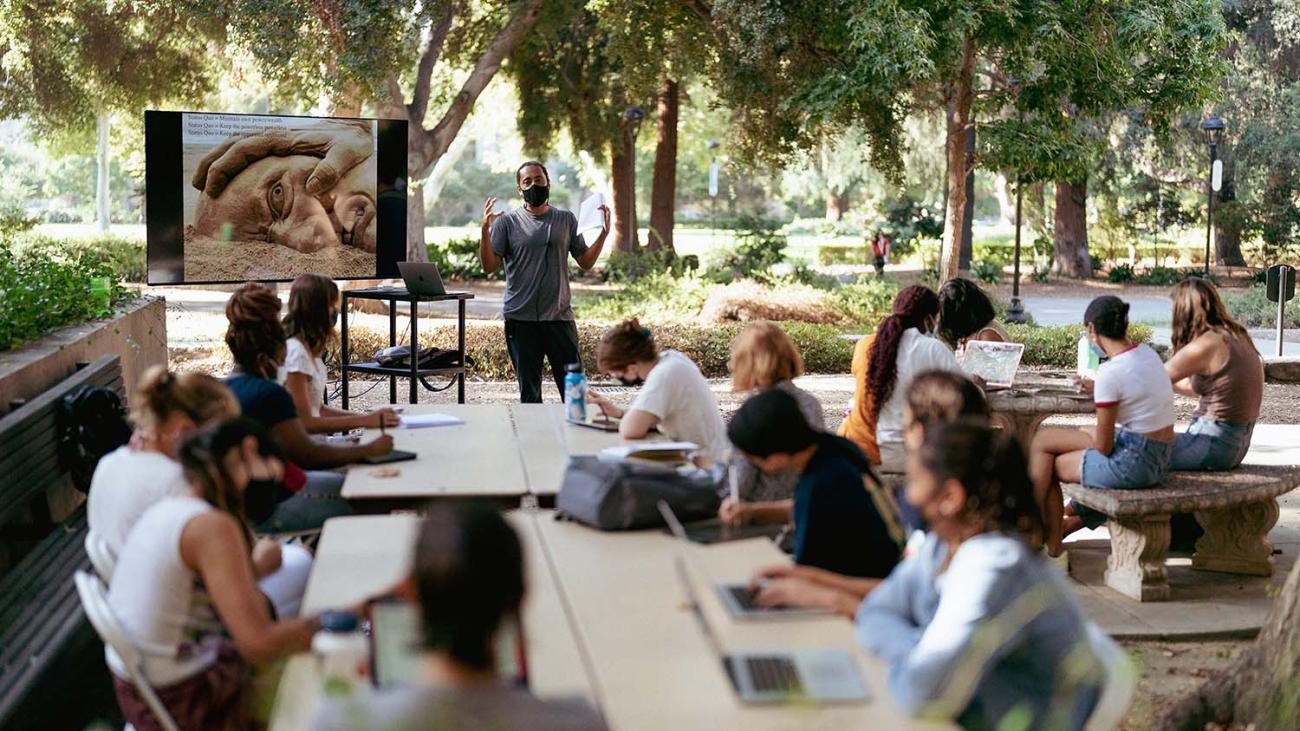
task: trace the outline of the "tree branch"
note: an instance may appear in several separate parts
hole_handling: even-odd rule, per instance
[[[713,20],[711,7],[703,0],[683,0],[684,5],[701,20],[711,24]]]
[[[478,97],[495,75],[505,58],[536,23],[547,0],[528,0],[497,34],[484,52],[439,122],[430,130],[425,131],[421,139],[422,154],[426,167],[443,154],[459,131]],[[417,178],[425,173],[424,169],[410,173]]]
[[[427,44],[418,64],[413,96],[408,111],[409,119],[412,124],[421,125],[427,112],[427,106],[430,94],[432,72],[439,58],[453,21],[455,3],[446,2],[442,15],[430,29]]]

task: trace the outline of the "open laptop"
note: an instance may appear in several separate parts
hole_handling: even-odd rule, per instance
[[[373,685],[378,688],[391,688],[419,683],[425,672],[424,651],[424,636],[419,606],[394,597],[372,599],[368,604],[369,613],[370,675]],[[520,687],[527,687],[527,666],[522,626],[516,622],[509,622],[502,630],[495,645],[497,666],[502,677],[507,678]]]
[[[968,341],[964,347],[961,365],[964,371],[972,375],[977,375],[984,379],[987,390],[998,390],[1012,387],[1025,347],[1023,343],[979,341]]]
[[[851,653],[836,649],[750,651],[726,651],[719,642],[694,590],[683,555],[678,555],[675,560],[676,569],[686,592],[688,600],[711,650],[720,660],[740,700],[749,704],[775,704],[795,702],[814,703],[857,703],[870,701],[870,696]]]
[[[797,607],[763,607],[756,604],[759,589],[746,582],[713,582],[713,586],[727,610],[735,619],[748,620],[818,616],[826,616],[831,613],[825,610]],[[660,501],[659,508],[670,530],[681,542],[681,554],[684,560],[689,554],[690,536],[666,502]]]
[[[442,278],[435,263],[427,262],[397,262],[399,272],[405,282],[407,290],[410,294],[420,296],[437,296],[447,294]]]

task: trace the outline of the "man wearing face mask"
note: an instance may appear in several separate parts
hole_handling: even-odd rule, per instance
[[[572,310],[568,278],[568,258],[570,254],[584,271],[592,268],[599,257],[609,229],[609,209],[601,206],[605,224],[591,247],[578,236],[576,215],[549,204],[550,179],[543,163],[528,160],[517,169],[516,183],[525,205],[508,212],[493,212],[497,199],[486,200],[479,252],[483,269],[489,274],[504,266],[506,278],[503,312],[507,345],[523,403],[542,403],[541,387],[544,361],[549,361],[557,389],[563,399],[565,366],[580,362],[577,330]]]

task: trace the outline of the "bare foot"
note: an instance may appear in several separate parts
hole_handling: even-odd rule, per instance
[[[1066,537],[1084,528],[1085,526],[1082,519],[1071,514],[1067,514],[1062,521],[1062,538]]]

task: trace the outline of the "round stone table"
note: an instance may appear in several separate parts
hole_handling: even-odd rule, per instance
[[[1039,426],[1048,417],[1060,414],[1095,414],[1095,406],[1091,396],[1060,385],[1036,386],[1031,382],[1008,389],[988,392],[993,423],[1015,434],[1027,451]]]

